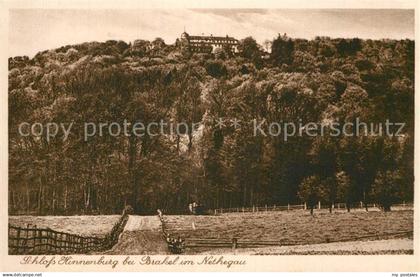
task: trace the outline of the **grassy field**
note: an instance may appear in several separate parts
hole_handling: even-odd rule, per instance
[[[372,240],[385,238],[387,233],[413,231],[413,210],[402,210],[386,213],[378,211],[365,212],[360,210],[349,213],[342,211],[336,211],[331,214],[326,211],[316,211],[315,215],[311,216],[308,211],[299,210],[295,211],[249,213],[238,213],[224,214],[217,216],[165,216],[169,233],[180,236],[186,239],[201,239],[208,238],[231,239],[235,237],[239,240],[266,241],[279,241],[285,244],[319,244],[329,242],[347,240],[359,240],[365,236],[378,236],[368,239]]]
[[[39,228],[49,228],[54,230],[87,236],[94,236],[101,237],[110,232],[113,226],[119,219],[121,215],[108,215],[104,216],[9,216],[9,224],[16,226],[25,227],[29,224],[32,226],[36,225]]]
[[[375,241],[355,241],[317,244],[286,246],[265,247],[259,248],[239,248],[235,250],[223,248],[215,249],[211,249],[207,251],[197,251],[197,253],[205,255],[212,254],[228,254],[251,255],[369,255],[398,254],[413,254],[413,239],[402,238],[400,239],[374,240]]]
[[[331,214],[326,210],[317,210],[314,216],[310,215],[308,211],[295,210],[293,211],[274,211],[254,213],[233,213],[214,216],[170,215],[164,216],[166,230],[173,236],[180,236],[188,242],[198,239],[217,239],[221,241],[228,241],[236,237],[238,241],[269,242],[280,242],[281,246],[254,247],[237,249],[238,253],[263,255],[268,254],[280,255],[303,254],[412,254],[412,235],[405,234],[394,236],[386,235],[392,233],[413,231],[413,210],[397,210],[386,213],[378,211],[365,212],[361,210],[355,210],[350,213],[341,210],[335,211]],[[9,216],[9,223],[16,226],[26,227],[28,223],[39,227],[88,236],[103,236],[108,233],[119,219],[119,215],[111,216]],[[145,217],[138,216],[139,224],[127,224],[126,230],[122,235],[119,242],[109,254],[124,254],[131,253],[144,254],[145,249],[153,249],[156,253],[165,254],[167,250],[160,232],[160,228],[148,228],[150,224],[146,224]],[[232,252],[231,248],[210,248],[187,248],[185,254],[226,253]],[[132,220],[137,217],[130,216]]]

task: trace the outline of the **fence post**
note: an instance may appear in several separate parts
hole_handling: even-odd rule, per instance
[[[255,205],[253,205],[252,212],[255,212]]]
[[[54,252],[55,254],[58,245],[57,242],[57,234],[55,231],[53,234],[53,242],[54,240],[53,245],[55,246],[54,248]]]
[[[217,209],[214,209],[214,215],[217,215]]]
[[[265,205],[265,209],[267,213],[268,210],[267,205]]]
[[[20,251],[20,247],[19,249],[20,245],[20,230],[21,232],[20,227],[17,231],[17,241],[16,239],[17,253],[21,252]]]
[[[58,251],[62,252],[61,251],[62,246],[61,237],[62,237],[61,233],[59,233],[56,235],[57,243]],[[57,248],[55,254],[59,254],[57,252]]]
[[[276,210],[276,205],[274,203],[273,208],[273,210]]]
[[[32,227],[34,228],[32,231],[32,238],[33,236],[32,243],[32,251],[34,251],[36,244],[36,233],[37,235],[36,230],[36,226]]]
[[[53,234],[55,234],[51,231],[48,231],[47,234],[47,241],[48,247],[47,245],[48,253],[51,253],[51,250],[53,250],[53,246],[55,245],[53,239]]]
[[[318,209],[321,209],[321,203],[322,202],[318,201]]]
[[[287,207],[288,210],[290,210],[290,204],[288,204]]]
[[[48,247],[49,243],[49,231],[45,231],[45,236],[44,234],[45,238],[44,245],[45,251],[46,251],[50,250],[48,249],[49,245]]]
[[[29,239],[29,233],[28,235],[29,231],[30,230],[28,230],[30,226],[30,224],[27,224],[27,227],[25,231],[26,231],[26,238],[25,243],[28,247],[29,243],[27,242],[29,242],[28,237]],[[28,249],[29,251],[29,248]]]
[[[38,235],[37,233],[38,240],[38,244],[36,245],[38,248],[38,250],[42,250],[42,243],[43,243],[42,239],[43,241],[42,236],[42,231],[40,230],[38,230]]]
[[[361,200],[360,203],[360,208],[363,208],[363,204]]]
[[[305,201],[304,206],[304,210],[308,209],[307,208],[307,205]]]

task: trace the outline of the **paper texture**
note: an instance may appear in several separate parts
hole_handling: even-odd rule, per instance
[[[59,2],[55,1],[2,1],[0,14],[1,54],[1,164],[2,190],[0,235],[1,271],[393,271],[418,271],[418,190],[415,186],[418,155],[415,127],[418,122],[415,67],[416,11],[418,4],[414,1],[355,1],[344,3],[325,1],[276,2],[184,1],[122,2],[102,1]]]

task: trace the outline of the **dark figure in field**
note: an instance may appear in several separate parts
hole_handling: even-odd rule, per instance
[[[346,206],[347,212],[350,212],[351,210],[351,203],[348,199],[348,201],[346,201]]]
[[[205,207],[194,201],[193,203],[189,204],[189,212],[194,215],[205,215],[206,213],[205,211]]]
[[[196,215],[204,215],[206,214],[205,207],[201,205],[197,205],[196,210]]]
[[[315,207],[317,203],[316,198],[313,194],[313,197],[312,194],[309,198],[307,204],[308,202],[308,206],[310,210],[310,214],[313,215],[313,212]]]

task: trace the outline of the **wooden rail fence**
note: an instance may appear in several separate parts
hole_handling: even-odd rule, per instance
[[[285,205],[287,206],[269,205],[260,206],[244,207],[220,208],[211,210],[207,213],[215,215],[225,213],[244,213],[257,212],[276,211],[299,210],[305,210],[309,208],[305,203],[298,205]],[[335,210],[343,210],[347,209],[347,203],[334,203],[332,207],[334,211]],[[412,208],[414,203],[402,203],[400,204],[395,204],[391,207],[408,208]],[[363,202],[357,202],[350,205],[352,209],[356,209],[360,208],[364,210],[365,206]],[[315,207],[315,209],[328,209],[330,205],[321,204],[323,203],[319,202]],[[371,204],[367,204],[367,208],[377,208],[379,207],[376,203]]]
[[[59,232],[46,228],[42,229],[35,226],[31,228],[29,225],[25,228],[13,226],[9,225],[9,230],[8,234],[9,238],[9,254],[56,254],[79,253],[83,253],[102,249],[105,242],[105,238],[91,237],[85,237],[64,232]]]
[[[185,239],[185,248],[230,248],[234,249],[239,248],[250,248],[272,246],[287,246],[300,245],[307,244],[303,241],[283,241],[279,240],[275,241],[263,240],[241,240],[237,238],[228,239],[218,238],[206,238],[202,239]],[[324,243],[343,242],[360,240],[371,239],[382,239],[412,236],[414,231],[401,231],[403,232],[386,233],[361,236],[354,236],[341,238],[337,240],[332,240],[327,237],[326,236],[325,241],[320,241],[316,243]]]
[[[179,237],[175,239],[178,244],[175,247],[176,252],[170,251],[174,253],[180,253],[187,248],[231,248],[234,250],[238,248],[250,248],[272,246],[290,246],[308,244],[304,241],[268,240],[242,240],[238,238],[189,238],[183,239]],[[325,243],[342,242],[372,239],[383,239],[413,236],[413,231],[403,231],[391,233],[373,234],[361,236],[350,236],[334,240],[326,236],[324,240],[316,243]],[[300,205],[274,206],[257,206],[244,208],[237,208],[219,209],[215,210],[214,214],[241,212],[256,212],[273,211],[294,210],[307,209],[306,204]],[[163,237],[168,244],[169,249],[174,249],[174,243],[170,233],[168,231],[167,224],[164,219],[163,214],[159,212],[159,217],[161,222]],[[404,203],[393,205],[393,207],[400,207],[404,209],[413,209],[413,203]],[[337,203],[332,206],[336,209],[345,209],[347,208],[345,203]],[[352,209],[357,208],[366,208],[362,203],[352,204]],[[319,203],[318,202],[317,209],[329,208],[329,206],[324,206]],[[377,207],[376,204],[367,204],[368,208],[373,208]]]
[[[167,244],[168,245],[168,249],[171,253],[175,254],[179,254],[183,252],[185,247],[185,242],[182,238],[178,237],[179,238],[172,237],[170,233],[167,230],[165,221],[162,213],[161,210],[158,210],[158,216],[161,222],[162,234],[163,238]]]
[[[9,225],[8,230],[8,246],[10,255],[33,254],[33,255],[46,254],[84,254],[92,252],[103,251],[109,249],[115,244],[117,243],[119,235],[123,230],[128,219],[129,214],[125,208],[118,222],[113,227],[111,231],[104,237],[98,237],[84,236],[63,232],[56,231],[48,228],[38,228],[34,226],[21,227]]]

